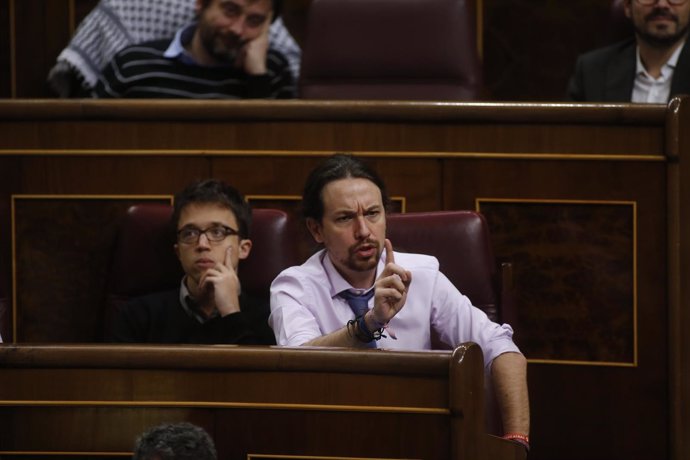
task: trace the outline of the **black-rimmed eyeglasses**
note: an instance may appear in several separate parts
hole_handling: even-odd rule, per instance
[[[202,234],[204,234],[209,241],[213,243],[219,243],[229,236],[235,235],[239,235],[238,231],[227,226],[221,225],[215,225],[205,229],[201,229],[194,227],[184,227],[177,232],[177,238],[178,242],[186,244],[197,244]]]
[[[645,6],[651,6],[657,3],[660,0],[634,0],[639,4]],[[667,0],[667,1],[670,5],[677,6],[681,5],[687,2],[687,0]]]

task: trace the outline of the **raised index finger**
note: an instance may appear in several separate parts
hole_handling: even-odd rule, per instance
[[[232,262],[232,246],[229,246],[226,250],[225,254],[224,265],[228,268],[232,270],[233,269]]]
[[[386,265],[390,263],[395,263],[394,255],[391,241],[390,240],[386,238],[384,244],[386,251]]]

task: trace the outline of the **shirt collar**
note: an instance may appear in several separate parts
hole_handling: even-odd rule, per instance
[[[184,276],[181,282],[180,291],[180,297],[179,299],[183,309],[189,316],[195,319],[200,323],[203,324],[219,315],[218,311],[214,310],[208,318],[202,313],[186,285],[187,276]]]
[[[191,41],[196,29],[197,24],[195,22],[178,29],[170,44],[163,55],[166,58],[173,59],[177,59],[184,63],[192,65],[198,65],[192,56],[187,51],[185,48]]]
[[[328,251],[324,249],[320,257],[327,277],[329,281],[331,299],[339,295],[338,294],[346,290],[358,295],[368,292],[374,288],[373,284],[369,289],[354,288],[351,284],[344,279],[334,266],[328,254]],[[376,274],[380,273],[384,268],[385,254],[385,248],[378,262],[377,267]]]
[[[678,46],[674,52],[661,69],[661,78],[666,79],[670,77],[677,64],[678,59],[680,54],[682,50],[685,45],[685,41],[679,46]],[[639,46],[636,49],[636,75],[642,74],[646,75],[649,79],[654,80],[647,72],[641,60]]]

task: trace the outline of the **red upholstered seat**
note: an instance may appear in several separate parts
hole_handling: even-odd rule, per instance
[[[299,83],[300,97],[307,99],[473,100],[478,98],[481,90],[482,72],[477,47],[475,0],[313,0],[309,10]]]
[[[508,298],[502,299],[502,284],[492,250],[487,223],[481,214],[473,211],[440,211],[399,214],[388,214],[387,219],[387,234],[396,251],[421,253],[435,256],[439,261],[441,270],[462,293],[469,297],[473,304],[484,311],[492,320],[507,319],[501,308],[502,303],[508,304]]]

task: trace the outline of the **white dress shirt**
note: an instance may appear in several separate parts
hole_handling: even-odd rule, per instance
[[[638,46],[636,53],[636,71],[631,102],[638,103],[655,103],[666,104],[669,98],[674,69],[675,69],[681,51],[685,45],[683,42],[675,51],[666,63],[661,67],[661,75],[656,79],[648,73],[643,64],[640,55]]]

